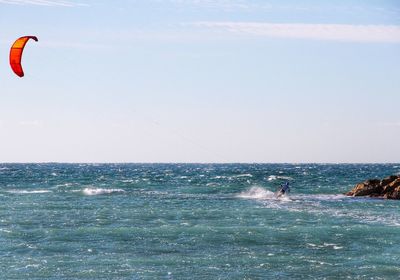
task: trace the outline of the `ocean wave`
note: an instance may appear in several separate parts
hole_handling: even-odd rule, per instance
[[[314,194],[306,195],[302,194],[300,195],[293,195],[292,197],[297,200],[302,200],[307,201],[305,200],[320,201],[327,201],[340,200],[349,199],[349,197],[343,194]]]
[[[365,203],[365,198],[361,199],[356,199],[341,194],[333,195],[329,194],[307,195],[300,194],[302,195],[291,195],[290,197],[295,203],[279,205],[279,208],[283,208],[291,212],[305,212],[319,216],[327,216],[340,219],[352,219],[358,223],[369,224],[383,224],[389,226],[394,226],[398,227],[400,224],[400,220],[397,215],[389,214],[384,217],[381,215],[373,212],[360,209],[354,209],[350,211],[346,208],[333,208],[326,204],[326,202],[332,201],[336,203],[346,203],[344,205],[348,203]],[[340,247],[333,249],[342,249]]]
[[[129,179],[124,179],[120,181],[123,183],[132,183],[137,182],[137,180]]]
[[[65,183],[61,184],[57,184],[56,187],[70,187],[74,185],[73,183]]]
[[[231,176],[234,178],[247,177],[253,177],[253,175],[251,174],[240,174],[238,175]]]
[[[344,246],[340,246],[339,244],[331,243],[326,243],[326,242],[322,244],[307,243],[306,245],[311,248],[316,249],[323,249],[330,248],[334,250],[340,250],[344,248]]]
[[[293,178],[288,176],[271,175],[270,175],[268,178],[268,181],[281,180],[293,180]]]
[[[36,194],[49,193],[53,191],[48,190],[8,190],[10,191],[6,191],[6,192],[14,194]]]
[[[114,189],[96,188],[86,188],[82,190],[83,194],[91,196],[96,195],[108,194],[115,193],[121,193],[126,191],[122,189]]]

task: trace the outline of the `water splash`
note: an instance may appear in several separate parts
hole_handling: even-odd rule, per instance
[[[274,192],[267,190],[261,187],[255,186],[254,186],[249,189],[237,195],[238,198],[254,199],[261,200],[273,199],[277,199],[277,198]]]

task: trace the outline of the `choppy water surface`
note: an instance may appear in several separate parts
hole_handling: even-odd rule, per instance
[[[219,165],[168,164],[0,164],[0,279],[7,279],[347,279],[400,279],[400,201],[346,197],[341,194],[352,188],[355,183],[371,178],[400,173],[400,165],[349,165],[241,164]],[[287,180],[292,184],[292,194],[277,200],[273,193],[281,183]]]

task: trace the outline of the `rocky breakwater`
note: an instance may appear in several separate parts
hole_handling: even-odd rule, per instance
[[[358,184],[350,191],[345,194],[351,196],[361,196],[376,197],[388,199],[400,199],[400,175],[395,175],[387,177],[381,180],[377,179],[370,179]]]

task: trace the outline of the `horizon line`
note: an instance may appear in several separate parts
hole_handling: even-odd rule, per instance
[[[215,165],[238,164],[245,164],[249,165],[254,164],[266,165],[271,164],[271,165],[275,164],[288,165],[304,165],[308,164],[327,165],[341,165],[339,164],[347,165],[345,164],[351,165],[366,164],[364,165],[379,164],[383,165],[388,164],[400,164],[400,162],[127,162],[129,161],[123,162],[82,162],[76,161],[78,162],[60,161],[44,161],[20,162],[0,162],[0,165],[9,164],[89,164],[87,165],[94,164],[122,164],[120,165],[127,164],[187,164],[193,164],[204,165],[211,164]]]

